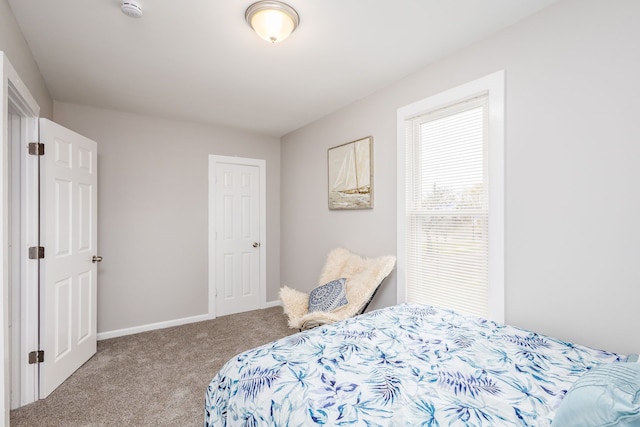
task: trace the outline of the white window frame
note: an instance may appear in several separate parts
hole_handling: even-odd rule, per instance
[[[505,173],[505,72],[502,70],[429,97],[398,109],[397,116],[397,285],[397,303],[406,303],[406,188],[405,184],[406,170],[405,158],[406,146],[412,142],[406,140],[405,123],[420,115],[484,94],[488,94],[489,104],[488,142],[489,212],[489,264],[488,268],[489,286],[488,318],[498,322],[505,323],[505,207],[504,203]]]

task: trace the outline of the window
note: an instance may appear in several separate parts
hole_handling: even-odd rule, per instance
[[[426,303],[504,322],[504,186],[503,73],[499,72],[398,110],[398,147],[398,301]]]

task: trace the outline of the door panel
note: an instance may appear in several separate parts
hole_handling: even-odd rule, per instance
[[[66,278],[55,283],[54,310],[55,327],[54,332],[54,347],[55,351],[53,354],[55,360],[60,360],[69,352],[71,347],[70,320],[71,315],[72,285],[70,278]]]
[[[45,119],[40,119],[40,141],[45,144],[45,154],[42,159],[41,178],[41,234],[42,244],[45,248],[45,257],[41,262],[41,349],[45,351],[44,363],[40,363],[40,399],[48,395],[96,352],[97,264],[92,263],[92,257],[97,254],[97,143]]]
[[[93,320],[92,316],[95,311],[92,311],[93,289],[93,271],[89,271],[79,275],[78,299],[80,304],[79,314],[78,337],[78,342],[81,343],[84,341],[92,338],[92,328]]]
[[[260,241],[260,172],[258,166],[218,163],[216,167],[216,203],[215,222],[216,238],[215,247],[216,259],[215,263],[216,293],[216,314],[219,316],[252,310],[260,308],[260,253],[259,246],[253,246]]]
[[[59,258],[65,257],[70,255],[71,247],[72,215],[71,211],[72,195],[72,182],[68,180],[55,179],[54,184],[55,192],[53,202],[53,212],[55,219],[55,245],[56,249],[55,256]]]

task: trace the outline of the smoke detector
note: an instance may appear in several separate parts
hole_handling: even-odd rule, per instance
[[[123,0],[122,2],[121,9],[124,14],[130,17],[137,18],[141,18],[143,14],[142,9],[138,1],[134,0]]]

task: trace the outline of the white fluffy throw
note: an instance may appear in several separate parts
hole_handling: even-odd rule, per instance
[[[328,323],[339,321],[356,315],[366,303],[382,281],[393,269],[395,265],[396,256],[383,256],[369,259],[358,256],[343,248],[337,248],[330,252],[318,282],[319,285],[344,277],[346,281],[346,292],[349,303],[331,312],[308,312],[308,294],[285,286],[280,289],[280,296],[285,312],[289,318],[289,324],[290,328],[305,329]]]

